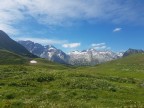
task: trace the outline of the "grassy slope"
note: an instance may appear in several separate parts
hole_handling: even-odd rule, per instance
[[[144,55],[134,55],[128,57],[107,63],[98,66],[90,67],[78,67],[80,68],[68,67],[53,63],[43,59],[36,59],[39,63],[35,65],[0,65],[0,107],[15,108],[57,108],[74,108],[79,107],[77,108],[105,107],[119,107],[144,108]]]
[[[27,61],[27,59],[21,56],[14,53],[10,52],[6,50],[0,50],[0,64],[4,64],[2,65],[7,64],[25,64]]]

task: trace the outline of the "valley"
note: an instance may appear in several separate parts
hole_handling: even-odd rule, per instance
[[[48,105],[51,108],[69,108],[73,107],[77,108],[81,107],[84,108],[99,107],[97,108],[110,107],[115,107],[120,108],[124,107],[126,108],[130,107],[135,108],[144,108],[144,96],[143,98],[144,92],[144,66],[143,68],[144,62],[144,54],[137,54],[130,56],[124,58],[106,63],[100,65],[94,66],[79,67],[67,66],[51,62],[47,60],[43,59],[36,58],[37,64],[30,64],[26,58],[27,63],[18,64],[14,64],[11,62],[7,64],[0,65],[0,107],[3,108],[47,108]],[[23,58],[19,60],[23,60]]]

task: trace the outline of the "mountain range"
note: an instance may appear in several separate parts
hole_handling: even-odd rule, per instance
[[[6,50],[19,55],[32,58],[38,57],[45,58],[51,61],[64,64],[74,65],[78,66],[85,65],[94,65],[102,63],[109,61],[111,61],[119,58],[128,56],[133,54],[140,53],[144,53],[144,51],[143,50],[133,49],[128,49],[127,51],[123,52],[116,53],[112,51],[108,50],[97,50],[93,48],[87,49],[88,50],[78,51],[73,51],[69,53],[66,54],[66,53],[59,49],[58,49],[52,45],[48,45],[44,46],[38,43],[35,43],[29,40],[30,41],[19,41],[17,42],[11,39],[4,31],[0,30],[0,50]]]
[[[73,51],[67,54],[61,50],[51,45],[48,45],[44,46],[38,43],[35,43],[29,40],[27,41],[18,41],[18,43],[24,46],[29,51],[33,54],[38,56],[39,57],[48,59],[48,60],[64,64],[77,65],[75,66],[89,65],[93,65],[100,64],[105,62],[110,61],[124,57],[134,54],[140,53],[144,53],[144,51],[143,50],[135,49],[131,49],[131,48],[124,52],[119,52],[117,53],[110,50],[97,50],[93,48],[87,49],[88,50],[78,51]]]
[[[71,52],[68,54],[70,58],[69,61],[70,64],[73,65],[94,65],[102,63],[113,60],[123,57],[118,54],[108,50],[105,50],[101,51],[91,48],[91,49],[80,51],[75,51]]]
[[[35,43],[31,41],[18,41],[18,43],[24,46],[27,50],[35,55],[37,55],[39,57],[48,59],[48,60],[60,63],[67,64],[68,62],[69,56],[62,51],[58,49],[51,45],[48,45],[44,46],[38,43]]]
[[[106,50],[100,51],[92,48],[87,50],[79,51],[74,51],[67,54],[62,51],[63,50],[58,49],[51,45],[48,45],[44,46],[38,43],[35,43],[29,40],[27,41],[18,41],[18,43],[20,43],[22,45],[32,53],[42,58],[46,58],[47,59],[55,62],[67,64],[74,65],[94,65],[102,63],[113,60],[117,59],[122,57],[123,53],[115,53],[111,51]]]

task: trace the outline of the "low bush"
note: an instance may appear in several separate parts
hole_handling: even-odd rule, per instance
[[[37,78],[37,81],[40,82],[50,82],[56,79],[52,76],[41,76]]]

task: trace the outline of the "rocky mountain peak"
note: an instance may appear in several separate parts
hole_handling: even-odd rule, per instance
[[[124,51],[123,57],[128,56],[134,54],[140,53],[144,53],[144,50],[140,49],[135,49],[129,48],[125,53]]]

